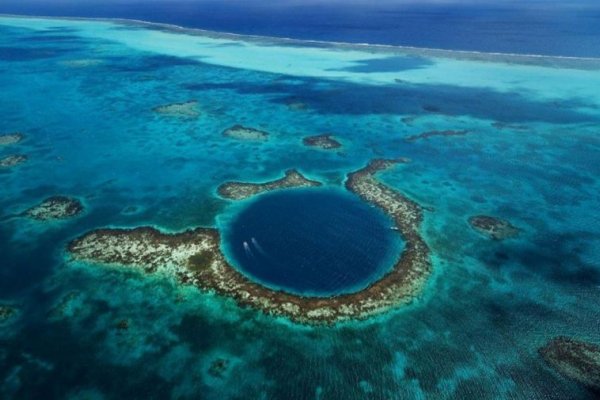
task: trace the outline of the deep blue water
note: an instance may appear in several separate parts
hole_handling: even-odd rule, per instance
[[[227,246],[234,258],[234,263],[245,273],[274,288],[296,293],[323,296],[359,290],[385,273],[391,266],[400,249],[398,236],[391,228],[393,222],[376,209],[369,206],[354,196],[338,191],[315,189],[273,193],[259,197],[240,212],[231,224],[225,238]]]
[[[131,0],[82,1],[74,0],[51,1],[47,0],[3,0],[0,4],[0,13],[11,13],[35,15],[128,18],[227,32],[331,41],[355,42],[478,51],[590,57],[600,57],[600,2],[593,0],[581,0],[565,3],[548,0],[532,0],[517,2],[503,0],[478,2],[460,1],[445,3],[427,1],[419,2],[394,1],[372,2],[300,2],[288,0],[273,2],[261,0],[240,1],[190,0],[161,0],[146,2]]]

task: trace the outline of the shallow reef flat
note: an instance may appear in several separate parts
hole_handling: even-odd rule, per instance
[[[320,148],[326,150],[342,148],[342,144],[337,140],[330,134],[322,134],[320,135],[308,136],[303,138],[303,145],[310,147],[315,147]]]
[[[155,107],[153,110],[155,113],[169,117],[179,118],[186,119],[192,119],[196,118],[200,116],[200,112],[198,102],[194,100],[184,102],[167,104]]]
[[[58,219],[65,219],[74,217],[83,212],[84,208],[82,203],[77,199],[64,196],[54,196],[46,199],[40,204],[29,209],[24,212],[24,215],[30,218],[42,221]]]
[[[0,135],[0,146],[5,146],[14,144],[18,143],[23,140],[24,136],[22,133],[16,132],[18,133],[14,133],[4,134]]]
[[[7,168],[13,167],[21,164],[27,161],[28,157],[26,155],[16,154],[15,155],[11,155],[0,158],[0,167]]]
[[[242,140],[253,141],[267,141],[269,136],[268,132],[262,131],[254,128],[248,127],[243,126],[238,124],[231,127],[223,131],[222,135],[226,137]]]
[[[539,353],[550,366],[559,373],[584,385],[591,389],[600,395],[600,345],[561,336],[550,340],[546,345],[539,349]]]
[[[493,240],[502,240],[512,238],[518,236],[520,232],[520,229],[514,226],[508,221],[496,217],[484,215],[477,215],[469,218],[468,221],[472,228],[479,233]]]
[[[406,241],[406,245],[391,271],[382,278],[361,291],[326,298],[318,297],[307,297],[273,290],[250,280],[227,262],[220,249],[220,235],[218,230],[210,228],[198,228],[180,233],[167,234],[150,227],[130,229],[99,229],[72,241],[68,248],[74,259],[103,264],[123,265],[138,268],[147,273],[159,272],[176,277],[181,283],[190,283],[204,289],[232,298],[242,306],[249,306],[268,314],[286,317],[294,321],[307,324],[330,323],[346,320],[364,318],[410,302],[419,294],[431,270],[428,247],[419,233],[422,216],[421,206],[378,181],[373,174],[394,165],[400,160],[375,160],[366,167],[349,175],[346,188],[390,215],[397,226],[397,232]]]
[[[236,200],[241,200],[261,193],[278,189],[292,188],[311,187],[322,186],[320,182],[308,179],[295,169],[290,169],[285,172],[284,177],[279,179],[262,183],[236,182],[228,182],[224,183],[218,187],[217,191],[220,196],[227,199]]]

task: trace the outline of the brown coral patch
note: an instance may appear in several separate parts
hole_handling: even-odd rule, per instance
[[[4,134],[0,135],[0,146],[3,146],[15,144],[23,140],[24,136],[22,133],[11,133],[9,134]]]
[[[317,181],[309,180],[296,170],[291,169],[286,171],[284,177],[279,179],[262,183],[234,182],[228,182],[223,184],[218,187],[217,191],[220,197],[235,200],[240,200],[265,192],[279,189],[305,187],[312,187],[321,186],[321,183]]]
[[[254,128],[248,127],[243,126],[238,124],[231,127],[223,131],[222,134],[223,136],[241,140],[254,141],[266,141],[269,135],[268,132],[262,131]]]
[[[13,167],[23,163],[27,161],[28,157],[24,155],[16,154],[18,155],[13,155],[5,156],[4,158],[0,158],[0,167],[7,168]]]
[[[507,221],[496,217],[481,215],[469,217],[468,221],[470,225],[474,230],[487,237],[494,240],[502,240],[518,236],[520,232],[520,229],[514,226]]]
[[[337,149],[341,147],[341,143],[334,138],[331,134],[320,134],[322,135],[308,136],[303,139],[303,145],[311,147],[317,147],[326,150]]]
[[[8,321],[16,316],[18,312],[17,308],[14,307],[9,305],[1,304],[0,305],[0,324],[1,324]]]
[[[65,219],[74,217],[83,212],[84,208],[81,202],[76,199],[63,196],[54,196],[46,199],[40,204],[25,211],[25,215],[30,218],[42,221],[57,219]]]
[[[566,337],[558,337],[549,341],[546,345],[539,349],[539,353],[550,366],[562,375],[574,380],[582,384],[599,393],[600,393],[600,346],[592,343],[581,341]]]
[[[409,142],[413,142],[424,139],[428,139],[432,137],[441,136],[464,136],[470,132],[466,130],[458,130],[460,131],[453,130],[449,130],[439,131],[435,130],[431,131],[425,132],[407,137],[405,141]]]
[[[198,102],[194,100],[189,101],[180,103],[174,103],[155,107],[153,110],[155,113],[170,117],[189,119],[197,118],[200,114],[198,107]]]

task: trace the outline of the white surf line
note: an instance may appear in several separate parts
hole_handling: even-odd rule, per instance
[[[166,28],[178,33],[192,34],[199,34],[203,36],[215,36],[219,38],[230,38],[241,41],[257,40],[262,41],[280,42],[298,44],[306,44],[336,46],[348,48],[365,49],[370,50],[374,49],[394,51],[435,52],[441,58],[445,53],[449,56],[457,55],[472,56],[485,56],[519,58],[523,59],[528,58],[554,60],[566,60],[579,61],[600,62],[600,57],[586,57],[538,54],[534,53],[519,53],[487,52],[471,50],[450,49],[382,44],[363,42],[352,42],[330,41],[261,35],[241,34],[224,31],[215,31],[198,28],[193,28],[172,24],[125,18],[103,18],[60,16],[5,14],[0,13],[0,18],[42,19],[51,20],[83,21],[117,23],[125,25],[135,25],[150,26]]]

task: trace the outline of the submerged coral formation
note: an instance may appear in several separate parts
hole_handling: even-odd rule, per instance
[[[8,168],[11,167],[16,166],[23,163],[27,161],[28,157],[24,155],[16,154],[18,155],[10,155],[0,159],[0,167]]]
[[[419,233],[422,216],[421,206],[378,181],[374,176],[376,172],[390,167],[401,160],[376,160],[364,168],[348,175],[346,188],[368,202],[378,207],[391,216],[396,225],[396,230],[406,243],[404,250],[389,273],[363,290],[353,293],[328,298],[303,296],[272,290],[248,279],[228,263],[220,249],[220,234],[215,228],[198,228],[175,234],[167,234],[150,227],[130,229],[99,229],[72,241],[69,245],[69,250],[75,259],[138,268],[148,273],[156,272],[177,277],[181,283],[189,283],[234,299],[242,306],[250,306],[268,314],[284,316],[301,323],[327,323],[370,316],[411,301],[420,291],[431,270],[428,247]]]
[[[331,134],[320,134],[322,135],[308,136],[303,139],[303,145],[311,147],[316,147],[327,150],[340,148],[342,146],[340,142],[335,139]]]
[[[229,366],[229,360],[222,358],[217,358],[212,362],[208,371],[210,375],[215,376],[213,377],[219,378],[223,376]]]
[[[103,60],[99,59],[87,58],[85,59],[76,59],[63,61],[61,64],[68,67],[75,68],[83,68],[97,66],[102,64]]]
[[[581,341],[566,337],[558,337],[549,341],[546,345],[539,349],[539,353],[549,365],[559,373],[584,385],[600,393],[600,346],[592,343]]]
[[[241,200],[258,194],[263,192],[286,188],[311,187],[321,186],[320,182],[308,179],[296,170],[290,169],[285,172],[284,177],[279,179],[262,183],[234,182],[227,182],[219,186],[217,190],[218,193],[221,197],[234,200]]]
[[[14,133],[4,134],[0,135],[0,146],[3,146],[15,144],[23,140],[24,136],[22,133],[16,132],[18,133]]]
[[[412,142],[423,139],[427,139],[431,137],[440,136],[463,136],[470,132],[466,130],[449,130],[439,131],[433,130],[435,131],[431,131],[425,132],[407,137],[404,141]]]
[[[183,118],[197,118],[200,114],[198,107],[198,102],[194,100],[191,100],[186,102],[176,103],[158,106],[152,109],[154,112],[162,115],[170,117]]]
[[[25,211],[24,214],[28,217],[41,221],[57,219],[64,219],[73,217],[81,213],[84,208],[81,202],[76,199],[63,196],[54,196],[46,199],[40,204]]]
[[[471,216],[468,221],[472,228],[483,235],[494,240],[501,240],[511,238],[516,236],[520,233],[520,229],[510,224],[508,221],[495,217],[483,215]]]
[[[253,128],[243,126],[238,124],[231,127],[223,131],[222,134],[223,136],[242,140],[255,141],[266,141],[269,135],[267,132],[263,131]]]
[[[8,321],[14,317],[15,317],[17,313],[17,309],[14,307],[9,305],[1,304],[0,305],[0,324],[1,324]]]

